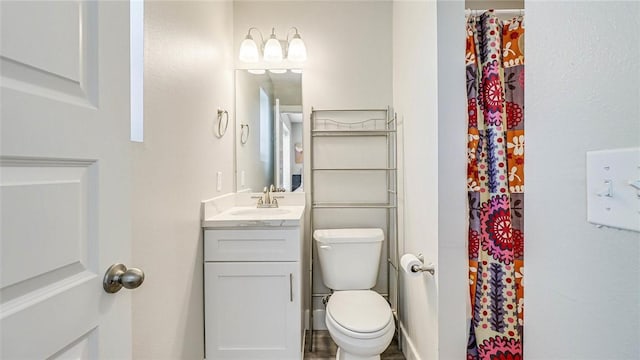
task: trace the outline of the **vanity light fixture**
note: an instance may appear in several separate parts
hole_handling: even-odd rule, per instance
[[[283,54],[283,48],[280,40],[276,38],[275,28],[272,28],[272,32],[268,40],[265,42],[260,30],[254,27],[250,27],[245,38],[240,45],[239,60],[246,63],[256,63],[260,62],[260,53],[262,50],[262,60],[271,64],[276,64],[282,62],[285,57]],[[295,32],[290,40],[288,32],[287,37],[282,43],[286,43],[286,59],[292,62],[301,62],[306,61],[307,57],[306,47],[296,27],[291,27],[288,31],[294,30]],[[251,30],[256,30],[260,36],[260,43],[258,45],[251,34]]]

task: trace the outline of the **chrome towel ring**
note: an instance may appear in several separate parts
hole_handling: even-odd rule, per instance
[[[229,119],[229,115],[227,110],[218,109],[217,112],[217,124],[216,129],[217,127],[216,137],[221,138],[223,137],[226,132],[228,125]]]
[[[249,125],[247,124],[241,124],[241,128],[240,141],[243,145],[247,143],[249,135]],[[245,133],[245,129],[246,127],[246,131]]]

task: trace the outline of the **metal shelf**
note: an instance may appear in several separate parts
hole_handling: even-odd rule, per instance
[[[392,168],[313,168],[310,170],[315,171],[390,171],[394,171],[398,169],[394,167]]]
[[[400,304],[397,288],[391,288],[392,284],[399,284],[397,265],[399,261],[398,243],[397,154],[397,120],[392,108],[383,109],[316,109],[312,108],[310,122],[310,174],[309,185],[311,201],[310,214],[310,236],[306,237],[311,240],[318,216],[331,215],[331,210],[340,211],[347,209],[379,209],[385,213],[385,223],[381,223],[380,227],[386,229],[386,255],[388,259],[386,293],[382,294],[388,296],[395,289],[395,307],[394,312],[398,315]],[[375,191],[385,191],[386,202],[326,202],[316,198],[315,184],[316,172],[333,172],[348,172],[369,171],[386,172],[385,188],[378,187]],[[316,140],[321,137],[350,137],[354,138],[379,137],[375,139],[348,142],[352,147],[345,147],[345,152],[359,151],[361,144],[377,144],[386,146],[386,155],[382,166],[376,167],[345,168],[337,167],[314,167],[314,153],[317,149]],[[309,296],[310,312],[310,337],[313,338],[313,299],[327,295],[313,292],[314,250],[313,242],[310,246],[309,270],[311,289]],[[314,351],[312,339],[309,343],[310,350]],[[359,186],[360,184],[352,183],[342,185],[351,186]],[[379,141],[380,137],[385,138],[384,143]],[[382,114],[372,114],[374,111]],[[390,281],[393,275],[395,281]]]
[[[390,133],[395,132],[395,118],[390,116],[390,108],[386,109],[319,110],[312,109],[311,128],[311,132],[312,136],[351,136],[386,136]],[[318,112],[324,112],[325,115],[319,116]],[[352,115],[359,112],[363,115]],[[370,113],[380,113],[380,115],[374,115]],[[348,114],[348,116],[342,116]]]
[[[387,136],[391,133],[396,133],[396,130],[312,130],[311,133],[312,137],[327,137],[331,136],[335,137],[340,136],[348,136],[352,137],[365,136]]]
[[[319,109],[313,108],[312,111],[317,112],[385,112],[389,110],[387,108],[381,109]]]
[[[322,208],[329,209],[329,208],[338,209],[342,208],[347,209],[370,208],[393,209],[397,208],[397,206],[392,204],[378,203],[313,203],[311,207],[318,209]]]

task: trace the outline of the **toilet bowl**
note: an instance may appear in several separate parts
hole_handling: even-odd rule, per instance
[[[314,231],[313,236],[318,248],[318,255],[324,284],[334,291],[327,304],[325,322],[331,337],[338,346],[336,360],[378,360],[382,352],[389,346],[395,331],[395,325],[391,309],[386,300],[377,292],[370,290],[376,282],[384,233],[379,229],[326,229]]]
[[[327,305],[325,322],[330,335],[339,348],[335,360],[380,360],[380,354],[389,346],[395,331],[395,327],[391,309],[385,299],[376,292],[368,290],[346,290],[334,292]]]

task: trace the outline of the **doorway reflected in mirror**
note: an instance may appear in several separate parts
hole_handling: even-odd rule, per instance
[[[261,74],[251,73],[246,70],[236,70],[236,191],[258,192],[271,184],[286,191],[303,191],[303,126],[301,74],[289,71],[277,74],[267,71]]]

